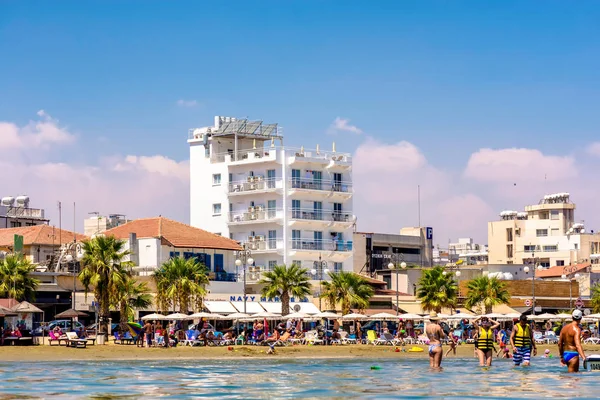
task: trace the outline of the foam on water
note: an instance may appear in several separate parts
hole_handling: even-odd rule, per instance
[[[263,398],[322,398],[326,397],[391,398],[405,397],[418,398],[546,398],[598,398],[600,383],[597,373],[585,372],[577,374],[567,374],[566,369],[559,366],[558,360],[535,358],[530,368],[513,368],[510,360],[495,360],[492,369],[479,368],[476,359],[446,359],[440,372],[430,371],[427,359],[368,360],[364,359],[305,359],[288,361],[275,359],[234,360],[136,361],[80,361],[72,362],[0,363],[0,398],[76,398],[85,397],[108,398],[176,397]],[[370,369],[376,365],[381,369]]]

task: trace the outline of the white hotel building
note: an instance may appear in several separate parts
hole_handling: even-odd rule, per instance
[[[352,160],[349,154],[336,152],[334,143],[332,151],[295,149],[283,147],[283,137],[277,124],[264,124],[260,121],[216,116],[214,126],[189,130],[190,158],[191,225],[234,239],[250,249],[255,264],[248,269],[247,279],[250,283],[259,279],[262,271],[269,270],[279,264],[299,264],[311,271],[315,280],[328,279],[325,269],[332,271],[353,271],[352,230],[355,219],[353,212]]]

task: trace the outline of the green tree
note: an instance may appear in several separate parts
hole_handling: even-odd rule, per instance
[[[357,308],[361,310],[368,308],[370,298],[374,295],[374,290],[367,280],[361,276],[352,272],[341,271],[341,272],[328,274],[332,280],[323,282],[323,292],[321,295],[328,303],[333,310],[339,302],[343,315],[349,314],[352,308]]]
[[[117,239],[113,236],[97,236],[89,240],[83,241],[83,247],[84,253],[81,263],[82,269],[79,275],[80,280],[84,286],[86,294],[92,289],[99,306],[100,328],[99,332],[106,335],[111,302],[111,296],[118,291],[117,289],[127,277],[128,273],[127,268],[133,264],[125,259],[130,253],[125,247],[125,241]]]
[[[120,323],[123,325],[132,320],[136,309],[147,308],[152,305],[153,300],[146,283],[142,282],[138,283],[135,279],[128,274],[126,274],[121,282],[116,286],[114,291],[112,294],[112,303],[113,307],[119,309],[120,313]]]
[[[505,283],[496,277],[480,276],[468,282],[467,287],[468,288],[467,297],[465,301],[465,307],[471,309],[478,306],[487,314],[492,313],[492,307],[501,304],[508,304],[510,300],[510,296]]]
[[[291,266],[281,265],[274,267],[273,271],[264,272],[259,284],[265,285],[261,290],[261,294],[269,299],[273,299],[277,297],[281,298],[282,310],[282,316],[289,314],[289,306],[291,297],[303,298],[311,293],[311,286],[307,272],[308,271],[293,263]]]
[[[443,267],[437,266],[430,269],[423,269],[421,277],[418,283],[417,298],[421,300],[421,307],[426,311],[435,311],[439,313],[445,307],[455,307],[457,298],[458,288],[453,274],[445,272]]]
[[[591,304],[593,308],[593,312],[595,313],[599,313],[600,311],[600,283],[595,283],[591,288],[591,294],[590,298],[591,300]],[[569,314],[572,311],[568,311]]]
[[[39,280],[30,276],[35,268],[28,259],[18,252],[17,254],[7,254],[3,260],[0,260],[0,297],[14,298],[19,301],[26,300],[33,300],[35,297],[35,292],[40,282]]]
[[[175,257],[170,259],[166,262],[154,273],[153,277],[156,283],[157,289],[156,299],[158,308],[162,311],[167,312],[171,309],[175,311],[178,305],[180,312],[187,313],[192,305],[196,309],[202,306],[203,299],[206,294],[205,286],[209,283],[205,266],[194,258]]]

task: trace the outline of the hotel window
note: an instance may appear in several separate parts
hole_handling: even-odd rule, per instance
[[[218,232],[216,233],[215,234],[215,235],[220,236],[222,236],[221,233],[222,232]]]
[[[543,251],[546,252],[554,252],[558,251],[558,246],[556,245],[547,245],[543,246]]]
[[[221,215],[221,203],[216,203],[212,205],[213,215],[214,216]]]
[[[341,262],[334,262],[334,268],[333,272],[336,273],[338,273],[342,271],[343,269],[343,263]]]
[[[508,242],[512,242],[513,240],[513,232],[512,228],[507,228],[506,230],[507,240]]]
[[[548,229],[537,229],[536,232],[536,236],[539,237],[544,237],[548,236]]]
[[[524,252],[535,252],[536,250],[536,246],[534,245],[525,245],[524,248]]]
[[[277,261],[271,260],[272,261],[268,261],[268,271],[273,271],[274,269],[277,265]]]
[[[213,174],[212,176],[213,182],[213,186],[216,185],[221,185],[221,174]]]
[[[574,245],[574,250],[578,250],[578,245],[576,242]]]
[[[557,260],[556,262],[556,266],[563,266],[565,265],[564,260]]]
[[[513,246],[512,244],[508,244],[506,248],[506,254],[507,258],[512,258],[513,256]]]
[[[300,267],[302,266],[302,261],[300,260],[293,260],[292,263],[294,265],[296,265]]]
[[[15,221],[11,221],[11,227],[21,227],[21,222]]]
[[[557,210],[551,210],[550,216],[551,216],[550,220],[558,220],[559,218],[559,211]]]

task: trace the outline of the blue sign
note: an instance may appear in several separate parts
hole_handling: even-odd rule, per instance
[[[433,228],[431,227],[427,227],[426,230],[426,239],[428,240],[432,240],[433,238]]]

